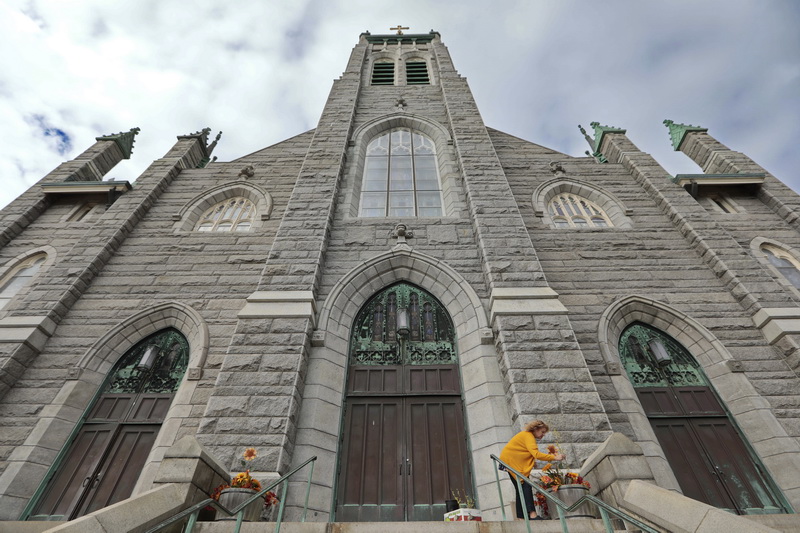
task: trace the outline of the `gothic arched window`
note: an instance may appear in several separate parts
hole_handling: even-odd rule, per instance
[[[562,193],[552,198],[548,206],[549,213],[555,227],[560,228],[576,227],[580,228],[589,227],[611,227],[613,224],[607,214],[596,204],[584,198],[573,194]]]
[[[195,228],[196,231],[214,232],[228,232],[235,231],[240,232],[249,231],[253,223],[256,211],[255,207],[251,201],[242,197],[236,197],[227,199],[215,205],[206,211],[198,222]]]
[[[796,288],[800,289],[800,265],[796,259],[785,251],[773,246],[766,245],[762,245],[760,249],[764,254],[771,265],[789,282]]]
[[[360,217],[381,217],[388,216],[403,217],[426,216],[443,216],[441,184],[439,177],[435,143],[428,137],[409,128],[395,128],[380,134],[367,145],[360,201]]]
[[[30,283],[33,278],[39,271],[46,260],[48,254],[40,253],[29,257],[15,267],[4,277],[0,281],[0,309],[2,309],[25,287]]]

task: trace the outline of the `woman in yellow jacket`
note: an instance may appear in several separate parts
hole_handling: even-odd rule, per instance
[[[565,455],[561,453],[547,454],[539,452],[536,441],[544,436],[549,430],[547,424],[541,420],[534,420],[526,425],[523,431],[518,433],[506,444],[500,455],[500,460],[515,470],[528,477],[535,464],[535,460],[551,462],[565,460]],[[509,473],[517,493],[516,506],[517,519],[524,519],[524,512],[522,506],[522,498],[524,498],[530,519],[543,519],[538,517],[535,511],[532,489],[529,485],[523,482],[522,487],[523,494],[519,495],[519,488],[515,475],[510,472]]]

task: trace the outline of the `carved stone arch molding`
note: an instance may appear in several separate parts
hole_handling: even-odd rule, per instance
[[[542,222],[547,226],[555,227],[548,209],[549,202],[557,195],[563,193],[573,194],[584,198],[598,205],[609,216],[615,228],[630,228],[634,225],[628,216],[632,211],[624,205],[622,201],[612,193],[604,190],[591,183],[578,179],[560,176],[547,181],[539,186],[533,193],[532,199],[535,215],[542,218]]]
[[[179,212],[173,216],[174,223],[173,230],[178,231],[192,231],[205,212],[213,206],[230,198],[243,197],[252,202],[256,206],[257,215],[254,219],[251,231],[258,229],[262,225],[262,221],[270,219],[273,207],[273,200],[269,192],[258,185],[242,180],[222,184],[206,190],[189,200]]]
[[[475,483],[485,516],[499,505],[493,472],[483,467],[489,454],[498,452],[512,435],[512,424],[506,401],[502,377],[485,308],[479,297],[463,276],[443,262],[414,250],[393,250],[378,255],[364,262],[340,279],[327,296],[319,311],[316,330],[312,338],[304,398],[299,417],[296,452],[293,459],[296,465],[312,455],[317,455],[320,477],[314,480],[328,507],[332,499],[336,473],[347,367],[348,345],[353,322],[362,306],[375,294],[393,283],[404,281],[420,287],[436,298],[448,312],[455,328],[466,418],[466,429],[471,445],[472,461],[476,466]]]
[[[7,468],[0,477],[0,497],[10,504],[0,513],[1,520],[16,520],[66,442],[81,419],[83,411],[91,404],[109,372],[121,356],[141,340],[158,331],[171,327],[177,329],[188,341],[190,350],[188,368],[175,396],[134,490],[134,495],[149,489],[164,453],[176,440],[181,420],[187,413],[207,356],[209,344],[209,328],[197,311],[180,302],[167,302],[150,307],[137,313],[115,326],[93,344],[70,372],[70,378],[61,388],[55,399],[47,408],[48,415],[41,416],[26,441],[13,452]],[[26,487],[26,494],[20,494],[19,487]]]
[[[389,114],[370,120],[355,130],[351,138],[348,156],[349,166],[344,191],[349,201],[348,216],[357,218],[367,146],[373,138],[393,128],[410,128],[430,138],[435,144],[444,205],[444,217],[459,217],[466,209],[462,188],[457,182],[458,170],[452,139],[447,128],[440,123],[423,116],[413,114],[413,108],[408,111]]]
[[[644,297],[633,295],[621,299],[608,306],[601,316],[598,326],[599,347],[612,383],[616,391],[620,411],[627,416],[636,440],[641,446],[659,486],[680,490],[677,482],[633,387],[621,365],[618,346],[620,337],[627,326],[638,321],[659,329],[683,345],[697,361],[727,409],[788,499],[796,509],[800,503],[800,493],[796,481],[800,475],[800,444],[788,434],[772,411],[767,401],[758,393],[742,370],[741,365],[712,333],[694,318],[664,303]]]

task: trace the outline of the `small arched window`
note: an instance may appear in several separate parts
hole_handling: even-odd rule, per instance
[[[204,213],[195,227],[196,231],[213,232],[228,232],[235,231],[240,232],[249,231],[252,225],[256,209],[252,202],[242,196],[228,199],[213,206]]]
[[[443,211],[441,190],[435,144],[431,139],[409,128],[395,128],[373,139],[367,146],[361,193],[360,217],[377,217],[392,216],[403,217],[426,216],[442,216]]]
[[[595,227],[611,227],[613,224],[607,214],[597,205],[584,198],[572,194],[562,193],[554,197],[550,202],[548,207],[551,218],[555,227],[559,228],[578,227],[576,228]]]
[[[48,254],[40,253],[29,257],[25,260],[9,271],[7,275],[0,280],[0,309],[3,309],[21,290],[28,285],[41,268],[46,260]]]
[[[788,281],[796,288],[800,289],[800,264],[795,258],[785,251],[773,246],[766,245],[762,245],[760,249],[764,254],[771,265]]]

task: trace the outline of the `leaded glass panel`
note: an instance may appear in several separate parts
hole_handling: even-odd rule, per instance
[[[350,353],[351,364],[362,365],[402,365],[451,364],[457,362],[453,326],[448,314],[435,298],[423,290],[406,283],[401,283],[392,286],[374,296],[357,315],[351,338]],[[402,331],[398,325],[403,323],[404,317],[409,331]]]
[[[634,387],[680,387],[709,385],[691,354],[679,343],[659,330],[638,322],[628,327],[620,337],[619,346],[620,358]],[[659,342],[669,356],[669,360],[659,360],[656,354]]]
[[[425,136],[406,128],[395,128],[370,141],[367,147],[362,179],[360,216],[365,217],[394,216],[408,217],[419,216],[441,216],[443,211],[437,161],[434,142]],[[425,196],[426,201],[424,205],[418,203],[417,191],[431,192]],[[384,201],[378,202],[376,193],[383,193]]]
[[[548,211],[553,219],[553,225],[558,228],[575,227],[581,228],[592,227],[611,227],[613,225],[610,219],[607,215],[600,207],[584,198],[571,194],[561,194],[551,200],[548,207]]]
[[[157,393],[168,394],[176,391],[188,366],[189,350],[188,343],[181,333],[174,329],[167,329],[150,336],[137,344],[125,354],[117,364],[113,374],[104,387],[102,393]]]

